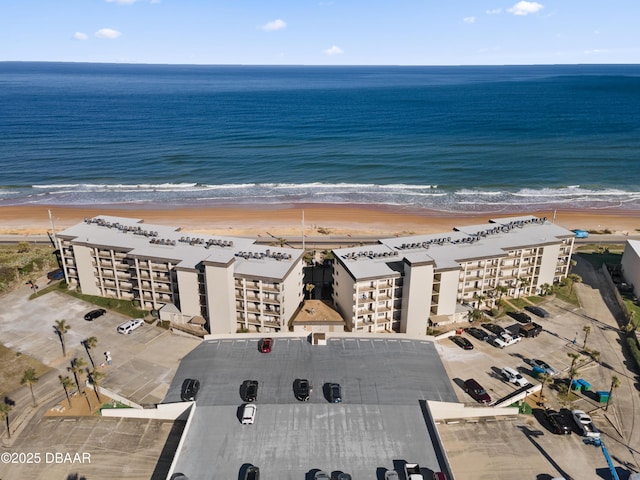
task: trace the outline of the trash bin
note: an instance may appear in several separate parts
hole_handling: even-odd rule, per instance
[[[580,384],[579,380],[573,379],[571,385],[571,390],[578,390],[581,388],[581,384]]]
[[[583,379],[579,379],[578,382],[580,384],[582,392],[585,392],[590,391],[591,386],[587,381]]]
[[[607,391],[597,391],[596,393],[598,397],[600,403],[607,403],[609,400],[609,392]]]

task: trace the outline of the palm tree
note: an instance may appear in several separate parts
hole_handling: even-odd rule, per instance
[[[609,394],[607,400],[607,402],[605,407],[605,411],[609,409],[608,408],[612,394],[613,390],[619,387],[621,383],[619,379],[615,376],[616,375],[612,376],[612,381],[610,387]]]
[[[475,299],[478,301],[478,309],[480,309],[482,308],[482,304],[486,301],[487,297],[485,295],[479,294],[474,294]]]
[[[68,324],[67,326],[65,319],[61,320],[56,320],[53,327],[55,332],[58,336],[60,340],[63,352],[63,356],[66,356],[66,349],[64,337],[65,335],[71,328]]]
[[[311,296],[312,291],[315,289],[315,285],[311,283],[307,283],[306,285],[305,283],[305,289],[309,296],[309,299],[313,298]]]
[[[99,392],[99,387],[102,381],[102,380],[105,376],[105,374],[95,369],[94,369],[89,372],[89,377],[92,384],[98,400],[98,402],[101,402],[101,400]]]
[[[572,259],[569,262],[569,271],[571,272],[574,266],[575,267],[577,265],[577,261]]]
[[[575,283],[581,283],[583,278],[578,275],[572,273],[567,276],[567,278],[571,283],[570,291],[569,294],[571,294]]]
[[[91,363],[92,367],[95,368],[95,364],[91,354],[90,350],[96,347],[98,342],[98,341],[97,337],[93,336],[87,338],[81,342],[83,346],[84,346],[86,350]]]
[[[28,368],[23,372],[23,376],[20,382],[21,385],[28,385],[30,389],[33,401],[34,408],[37,404],[35,396],[33,390],[33,385],[39,381],[39,377],[37,377],[36,372],[34,368]]]
[[[572,360],[569,371],[570,378],[569,381],[569,387],[571,388],[574,377],[577,375],[577,369],[575,368],[575,364],[580,357],[579,353],[569,352],[567,354]]]
[[[476,309],[471,310],[468,315],[468,318],[470,322],[477,321],[475,320],[480,320],[484,317],[482,311],[476,308]]]
[[[72,408],[72,404],[71,399],[69,395],[69,388],[71,388],[73,384],[72,380],[67,376],[65,376],[59,375],[59,379],[61,384],[62,385],[69,404],[69,408]]]
[[[82,373],[84,368],[87,364],[80,358],[75,358],[71,360],[71,366],[66,369],[73,373],[78,390],[78,393],[80,393],[81,389],[79,384],[78,375]]]
[[[544,396],[543,394],[544,386],[551,381],[552,377],[552,376],[545,372],[546,373],[542,373],[538,376],[538,380],[539,380],[541,384],[541,388],[539,394],[540,401],[543,405],[544,403]]]
[[[504,295],[508,293],[509,289],[507,286],[503,285],[498,285],[496,288],[497,293],[498,291],[499,299],[501,300],[503,295]]]
[[[526,293],[526,289],[531,285],[531,279],[527,277],[520,279],[520,285],[519,292],[521,291],[525,291],[523,292]]]
[[[584,341],[583,346],[583,350],[586,349],[587,340],[589,335],[591,331],[591,327],[590,325],[586,325],[582,328],[585,333]]]
[[[9,420],[9,414],[13,407],[5,401],[1,401],[0,404],[0,418],[6,422],[6,427],[9,440],[11,437],[10,427]]]

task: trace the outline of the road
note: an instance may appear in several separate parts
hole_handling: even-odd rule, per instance
[[[343,236],[307,236],[304,240],[306,250],[313,249],[324,249],[339,248],[363,244],[376,244],[380,238],[385,238],[378,236],[347,235]],[[594,244],[624,244],[628,239],[640,240],[640,235],[592,235],[588,238],[582,239],[575,238],[575,245]],[[34,244],[46,244],[50,242],[46,235],[30,235],[26,236],[18,235],[0,235],[0,244],[15,244],[24,241]],[[302,248],[302,236],[293,236],[281,237],[271,236],[269,237],[256,237],[256,244],[269,245],[277,243],[281,240],[286,240],[283,245],[295,248]]]

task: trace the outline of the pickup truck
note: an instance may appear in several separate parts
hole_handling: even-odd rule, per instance
[[[592,421],[591,417],[582,410],[572,410],[572,416],[580,431],[583,436],[593,438],[600,438],[600,432],[595,426]]]
[[[502,333],[493,340],[493,345],[497,347],[502,348],[518,343],[522,339],[520,336],[514,337],[506,333]]]
[[[522,325],[519,326],[519,335],[522,337],[529,338],[536,337],[540,334],[542,330],[542,326],[534,322],[533,322]]]
[[[419,464],[415,463],[405,463],[405,480],[424,480]]]

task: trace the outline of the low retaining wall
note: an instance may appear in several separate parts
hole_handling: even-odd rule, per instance
[[[477,406],[469,407],[464,404],[447,402],[431,401],[427,401],[432,416],[435,422],[446,422],[450,420],[461,419],[472,419],[487,417],[498,417],[502,416],[509,417],[517,416],[518,412],[518,408],[514,407],[497,407]]]
[[[169,404],[159,404],[154,408],[140,409],[142,408],[106,408],[101,410],[101,415],[105,417],[140,418],[162,420],[175,420],[182,416],[195,402],[178,402]]]

